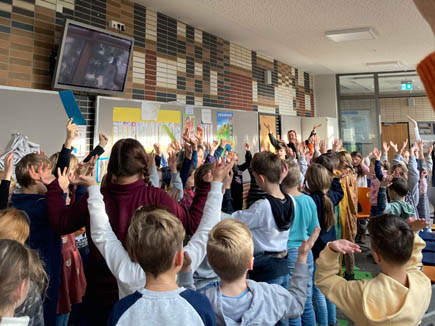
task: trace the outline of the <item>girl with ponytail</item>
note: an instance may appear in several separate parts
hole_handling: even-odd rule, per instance
[[[339,179],[333,177],[331,172],[321,164],[313,163],[308,168],[305,177],[305,189],[310,197],[314,200],[317,208],[318,217],[321,230],[320,234],[312,249],[313,256],[315,262],[328,242],[336,240],[334,206],[337,206],[343,197],[343,191],[341,187]],[[336,308],[322,293],[314,284],[313,289],[313,300],[315,304],[316,319],[319,326],[326,326],[336,323]]]

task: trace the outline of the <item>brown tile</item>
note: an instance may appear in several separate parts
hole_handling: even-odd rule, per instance
[[[33,72],[34,75],[49,75],[49,73],[50,73],[48,69],[47,70],[43,69],[33,68],[32,72]]]
[[[55,11],[41,6],[35,6],[35,10],[36,14],[41,14],[53,17],[55,17]]]
[[[9,19],[4,18],[0,17],[0,24],[4,26],[10,26],[11,24],[11,20]]]
[[[8,71],[4,70],[6,71],[0,71],[0,79],[7,79],[8,77]]]
[[[117,8],[120,8],[121,6],[121,4],[117,1],[107,0],[107,5],[113,6]]]
[[[12,28],[11,30],[11,34],[16,35],[32,38],[33,38],[33,32],[21,30],[22,29]]]
[[[49,75],[33,75],[32,78],[32,82],[48,84],[52,83],[51,82],[51,76]]]
[[[0,61],[0,70],[8,70],[8,66],[7,62],[5,63],[4,63]]]
[[[31,60],[27,60],[19,58],[15,58],[11,57],[9,61],[10,61],[10,64],[25,65],[25,66],[29,65],[30,66],[32,65],[32,61]]]
[[[54,30],[55,32],[54,25],[53,28],[47,29],[39,27],[35,27],[35,33],[39,33],[47,35],[54,35]]]
[[[11,43],[11,49],[22,51],[31,52],[33,52],[33,46],[28,46],[17,43]]]
[[[9,48],[10,44],[10,42],[6,40],[0,40],[0,48]]]
[[[23,45],[29,46],[33,46],[33,42],[32,39],[24,37],[23,37],[16,35],[13,34],[10,39],[11,42],[13,43],[17,43]]]
[[[50,23],[54,23],[55,21],[55,17],[36,12],[35,15],[35,22],[40,21]]]
[[[9,79],[23,80],[26,81],[30,79],[32,75],[24,73],[19,73],[11,72],[10,70],[9,75]]]
[[[8,86],[20,87],[29,88],[31,87],[31,83],[28,79],[27,81],[21,80],[13,80],[9,79],[8,82]]]
[[[30,17],[14,13],[12,14],[12,18],[15,22],[16,21],[27,24],[32,25],[34,24],[34,18],[32,17]]]
[[[16,65],[10,65],[9,68],[10,71],[13,72],[17,73],[30,74],[32,72],[32,68],[30,66]]]
[[[35,89],[40,89],[49,90],[53,89],[51,87],[51,83],[43,83],[45,84],[40,83],[32,82],[31,87]]]
[[[4,33],[0,33],[0,40],[9,40],[10,38],[10,34]]]
[[[53,44],[51,43],[49,43],[37,40],[34,40],[34,46],[39,48],[50,49],[50,51],[53,47]],[[36,50],[35,52],[37,52]]]
[[[7,48],[0,48],[0,55],[3,56],[9,56],[9,49]]]

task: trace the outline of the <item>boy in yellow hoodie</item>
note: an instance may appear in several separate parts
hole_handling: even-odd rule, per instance
[[[406,222],[400,217],[389,214],[385,214],[370,219],[368,226],[371,242],[372,254],[375,261],[381,268],[381,273],[373,279],[369,280],[348,281],[337,275],[340,266],[338,262],[339,254],[357,253],[361,251],[358,245],[346,240],[340,240],[329,242],[316,262],[317,268],[315,276],[315,283],[325,296],[345,313],[357,326],[376,325],[382,325],[409,326],[418,324],[429,306],[431,295],[431,282],[419,269],[422,257],[421,251],[425,246],[425,242],[416,234],[419,230],[425,227],[427,223],[422,219],[416,219]]]

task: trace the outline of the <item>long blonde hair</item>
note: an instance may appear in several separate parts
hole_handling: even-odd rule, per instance
[[[29,237],[30,231],[29,221],[27,215],[24,211],[20,211],[14,208],[9,208],[0,211],[0,238],[5,239],[10,239],[18,241],[24,243],[27,239]]]
[[[323,166],[316,163],[312,163],[308,168],[306,174],[307,191],[310,193],[319,192],[323,194],[323,215],[324,223],[326,230],[330,230],[335,224],[335,220],[334,209],[333,203],[327,195],[328,190],[330,189],[332,182],[332,178],[328,170]],[[318,219],[321,219],[320,215]]]

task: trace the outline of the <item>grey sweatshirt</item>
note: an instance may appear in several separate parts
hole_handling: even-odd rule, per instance
[[[288,290],[279,285],[260,282],[256,282],[252,280],[247,280],[247,285],[249,290],[252,294],[252,302],[248,310],[244,311],[241,323],[237,323],[225,316],[222,306],[222,295],[220,286],[211,287],[199,292],[203,294],[210,300],[216,319],[217,325],[226,325],[230,326],[237,325],[245,326],[250,325],[274,325],[283,318],[296,318],[302,315],[306,299],[308,281],[310,277],[307,264],[302,264],[296,263],[290,286]],[[192,273],[179,274],[179,285],[192,288],[193,284]],[[235,311],[238,308],[234,307]]]

